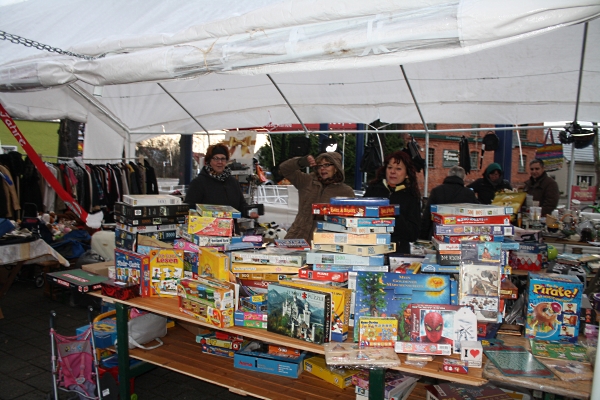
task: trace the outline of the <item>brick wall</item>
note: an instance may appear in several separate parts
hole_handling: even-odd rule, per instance
[[[471,173],[466,176],[464,183],[468,184],[481,177],[485,169],[489,164],[494,162],[494,152],[486,151],[483,158],[483,167],[479,168],[481,153],[481,139],[487,132],[467,132],[463,133],[438,133],[430,135],[429,147],[434,149],[433,160],[433,167],[429,167],[429,180],[428,191],[441,184],[448,173],[451,162],[447,160],[444,164],[444,150],[458,151],[459,140],[464,134],[469,140],[469,149],[471,153],[476,151],[478,155],[477,164],[472,163]],[[521,131],[522,150],[525,162],[523,172],[519,172],[520,160],[519,146],[512,147],[512,156],[511,176],[504,178],[510,181],[512,186],[520,188],[529,177],[528,166],[529,162],[535,158],[535,145],[542,142],[545,135],[543,129],[535,130]],[[460,125],[436,124],[436,129],[472,128],[472,125]],[[425,141],[423,135],[414,135],[418,143],[424,151]],[[419,175],[419,186],[424,196],[424,175],[422,171]],[[413,125],[404,125],[402,129],[423,129],[423,125],[415,124]],[[491,125],[481,125],[482,128],[493,126]],[[423,150],[422,155],[425,159],[425,154]],[[543,125],[536,122],[536,126]]]

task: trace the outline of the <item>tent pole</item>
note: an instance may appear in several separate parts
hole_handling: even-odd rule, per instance
[[[578,109],[580,101],[580,96],[582,81],[583,69],[585,57],[585,53],[587,40],[588,26],[588,21],[584,25],[584,29],[580,65],[579,72],[577,93],[575,109],[575,113],[573,122],[576,123],[578,115]],[[575,148],[574,143],[571,143],[571,158],[569,166],[569,172],[567,182],[567,209],[571,209],[572,191],[572,187],[574,183],[574,170],[575,162],[574,158],[575,154]],[[598,389],[598,394],[600,397],[600,389]]]
[[[423,196],[427,198],[428,190],[428,175],[429,153],[429,133],[428,128],[421,111],[418,103],[416,99],[411,86],[404,69],[403,65],[400,65],[401,70],[409,90],[412,98],[424,127],[425,133],[425,155],[424,178],[424,189]]]
[[[204,131],[207,135],[208,145],[210,145],[210,135],[209,133],[203,126],[186,108],[168,91],[161,83],[157,82],[158,86],[170,97],[181,107],[181,109],[185,111]]]
[[[108,109],[94,98],[90,96],[85,90],[78,85],[73,83],[68,85],[71,90],[84,99],[96,109],[112,121],[116,125],[123,131],[121,132],[115,130],[123,139],[128,140],[130,132],[129,128],[121,121]]]
[[[298,115],[295,110],[281,90],[277,84],[270,75],[271,74],[266,74],[269,79],[275,87],[282,97],[299,122],[301,125],[307,138],[309,137],[309,133],[305,125]],[[305,172],[309,173],[311,167],[307,167]]]
[[[304,131],[308,138],[309,133],[305,125],[300,118],[293,107],[289,102],[286,97],[280,89],[276,82],[273,79],[270,75],[271,74],[266,74],[266,75],[275,87],[282,97],[301,125]]]

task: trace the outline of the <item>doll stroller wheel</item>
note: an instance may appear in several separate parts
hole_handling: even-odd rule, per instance
[[[37,288],[41,288],[44,286],[45,282],[45,277],[43,272],[34,277],[34,283],[36,287]]]

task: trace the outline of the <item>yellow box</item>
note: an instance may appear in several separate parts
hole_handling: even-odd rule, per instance
[[[187,222],[189,234],[193,234],[211,236],[222,236],[231,237],[233,233],[233,219],[229,218],[223,218],[203,217],[199,216],[194,210],[190,210]]]
[[[304,370],[342,389],[352,386],[352,376],[359,372],[358,370],[343,369],[339,369],[330,370],[327,366],[324,357],[319,356],[315,356],[304,360]]]
[[[331,311],[331,341],[342,342],[346,340],[348,336],[350,312],[352,290],[344,288],[333,287],[324,285],[319,281],[311,282],[310,281],[300,282],[289,281],[285,280],[282,284],[298,288],[304,288],[310,290],[317,290],[331,294],[331,300],[332,304]]]
[[[229,273],[230,275],[230,260],[227,255],[210,248],[200,248],[199,254],[198,271],[198,275],[206,276],[220,280],[226,281],[230,280]]]

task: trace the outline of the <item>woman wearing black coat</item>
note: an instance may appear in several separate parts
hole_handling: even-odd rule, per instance
[[[231,175],[231,170],[227,165],[229,158],[229,149],[226,145],[219,143],[208,147],[204,162],[205,164],[198,176],[192,180],[186,193],[185,201],[189,206],[190,209],[196,209],[196,204],[226,205],[230,206],[243,213],[246,203],[239,183],[237,179]]]
[[[396,216],[394,231],[391,236],[393,242],[397,243],[396,251],[401,253],[410,254],[410,243],[418,239],[421,220],[420,194],[415,169],[409,155],[403,151],[397,151],[385,157],[383,164],[377,171],[376,175],[365,192],[364,197],[382,197],[389,198],[391,204],[398,204],[400,208],[400,215]]]

